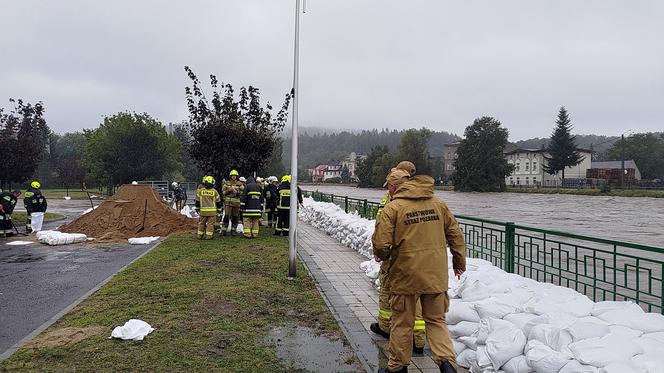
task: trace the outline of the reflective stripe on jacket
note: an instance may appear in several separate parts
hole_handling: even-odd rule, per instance
[[[243,216],[248,217],[258,217],[262,216],[263,193],[259,184],[254,182],[247,184],[245,191],[243,195],[241,205],[243,209]]]
[[[217,205],[220,201],[220,196],[216,189],[212,188],[201,188],[197,190],[196,199],[200,204],[200,216],[215,216],[217,209]]]
[[[244,189],[244,187],[241,182],[237,181],[233,182],[229,180],[224,183],[222,187],[222,192],[224,196],[224,201],[225,205],[235,207],[239,207]]]

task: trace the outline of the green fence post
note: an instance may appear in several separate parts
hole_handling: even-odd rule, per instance
[[[514,273],[514,265],[515,259],[514,255],[515,245],[515,226],[513,222],[506,222],[505,225],[505,255],[504,270],[509,273]]]
[[[349,209],[348,211],[348,196],[346,196],[345,195],[344,200],[345,213],[348,213]]]
[[[334,194],[332,194],[330,195],[331,203],[334,203]]]
[[[367,208],[368,203],[367,199],[364,199],[363,202],[363,216],[361,217],[367,218]]]

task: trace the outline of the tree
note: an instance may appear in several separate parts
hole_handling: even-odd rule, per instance
[[[58,136],[56,141],[51,146],[51,155],[53,159],[53,166],[55,173],[55,179],[58,184],[66,187],[73,186],[80,186],[86,175],[86,171],[81,162],[86,141],[85,135],[79,131],[72,133],[67,133],[61,136]]]
[[[544,170],[548,173],[552,175],[556,174],[561,171],[563,182],[565,177],[565,168],[574,166],[579,164],[584,158],[579,152],[577,148],[575,136],[571,135],[572,126],[570,118],[565,107],[561,107],[558,114],[555,128],[547,148],[549,155],[548,164],[544,164]]]
[[[203,171],[198,166],[189,152],[192,140],[188,124],[185,122],[174,124],[173,129],[172,136],[176,138],[180,145],[179,148],[179,156],[178,161],[181,166],[180,177],[175,179],[180,179],[190,181],[198,181],[203,175]]]
[[[192,82],[192,86],[184,88],[189,112],[189,122],[192,138],[189,148],[190,154],[202,170],[220,179],[232,169],[248,174],[263,168],[270,158],[277,142],[277,135],[283,128],[286,122],[291,93],[286,94],[284,103],[274,118],[272,114],[272,105],[268,102],[263,109],[260,102],[259,89],[252,86],[242,87],[237,100],[232,85],[220,83],[214,75],[209,75],[213,92],[211,101],[207,100],[200,82],[192,70],[185,66],[185,70]]]
[[[374,170],[373,168],[378,159],[384,155],[389,153],[388,146],[381,146],[375,145],[371,150],[365,159],[359,162],[357,166],[357,176],[359,180],[358,187],[363,187],[363,188],[375,186],[373,179]],[[382,182],[380,185],[382,186]]]
[[[10,98],[10,103],[15,105],[13,109],[7,113],[0,107],[0,161],[0,185],[3,189],[13,183],[22,183],[33,175],[46,151],[50,131],[43,116],[45,111],[43,104],[39,102],[35,104],[25,103],[20,99],[16,100]]]
[[[454,189],[459,191],[496,192],[505,190],[505,177],[512,173],[513,166],[508,164],[504,156],[504,151],[508,137],[508,130],[501,127],[501,123],[492,117],[482,117],[477,119],[465,129],[465,137],[460,143],[457,153],[455,181]]]
[[[650,133],[637,133],[625,138],[624,140],[618,140],[608,152],[608,159],[613,160],[621,160],[624,149],[625,160],[633,159],[640,171],[643,179],[656,179],[654,178],[664,179],[664,133],[660,134]]]
[[[385,181],[387,176],[392,168],[396,165],[397,161],[395,159],[393,154],[387,152],[377,159],[374,163],[372,169],[371,182],[370,186],[375,188],[382,187]]]
[[[409,160],[415,164],[418,174],[423,174],[430,175],[432,168],[429,159],[428,144],[432,135],[432,131],[424,127],[418,130],[416,129],[409,129],[405,131],[397,148],[397,155],[398,161]]]
[[[273,149],[269,158],[264,167],[259,170],[258,174],[265,177],[271,176],[275,176],[279,177],[282,175],[286,174],[286,168],[283,164],[282,160],[283,146],[283,140],[280,138],[276,138]],[[300,178],[300,175],[305,176],[305,174],[301,174],[298,170],[298,178]],[[307,179],[302,180],[307,182]]]
[[[344,183],[350,183],[351,179],[350,171],[346,165],[344,165],[342,169],[341,176],[341,181]]]
[[[177,140],[173,136],[169,136],[162,124],[147,114],[121,112],[115,115],[105,118],[99,128],[92,130],[84,130],[86,141],[83,153],[83,165],[89,169],[92,179],[99,182],[107,182],[109,186],[144,179],[158,179],[168,172],[177,169],[179,152]]]

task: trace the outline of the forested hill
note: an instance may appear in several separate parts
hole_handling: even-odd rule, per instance
[[[386,146],[392,151],[396,149],[405,130],[364,130],[360,132],[343,131],[339,132],[326,132],[316,128],[310,131],[306,126],[299,129],[299,163],[304,168],[309,168],[334,160],[342,160],[348,156],[351,151],[360,154],[368,154],[372,147],[377,145]],[[445,144],[461,140],[459,136],[442,131],[433,133],[429,142],[429,151],[431,156],[442,156]],[[285,165],[290,163],[290,134],[287,129],[284,133],[283,155]]]
[[[578,147],[588,149],[592,148],[595,152],[600,154],[605,152],[612,147],[615,142],[619,140],[619,136],[608,136],[594,135],[576,135],[576,142]],[[524,148],[539,149],[548,144],[549,138],[535,138],[531,139],[521,140],[513,143],[516,147]]]

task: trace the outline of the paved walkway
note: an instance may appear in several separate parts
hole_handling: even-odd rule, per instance
[[[362,363],[368,372],[376,372],[379,367],[385,367],[387,363],[387,340],[369,331],[369,325],[377,320],[378,294],[372,282],[359,267],[359,264],[367,259],[355,251],[342,245],[323,232],[301,221],[298,225],[298,254],[316,280],[320,291]],[[431,373],[440,371],[432,359],[430,350],[426,346],[424,356],[413,356],[409,371]]]

